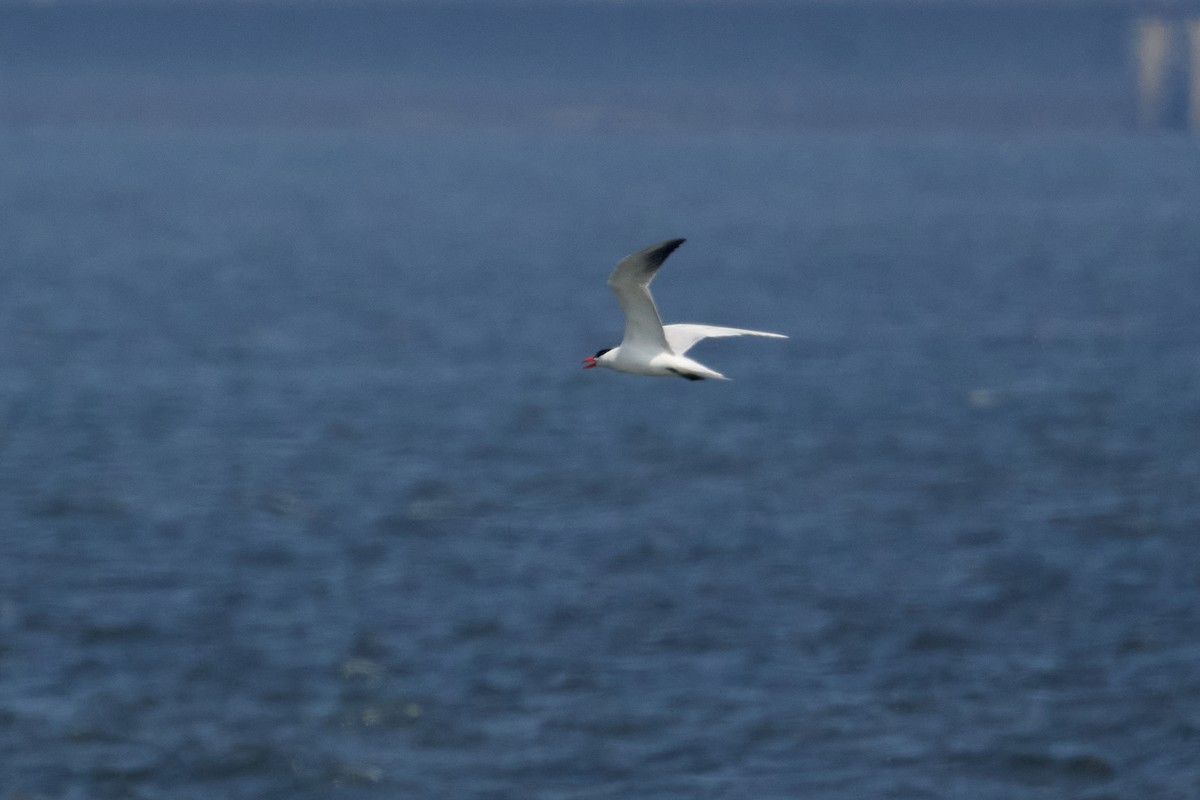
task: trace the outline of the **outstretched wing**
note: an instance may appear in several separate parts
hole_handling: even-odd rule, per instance
[[[698,342],[706,338],[730,337],[747,335],[754,336],[787,339],[786,335],[752,330],[694,324],[674,324],[663,327],[664,334],[671,351],[679,355],[683,355]]]
[[[608,278],[608,283],[624,313],[626,321],[624,336],[621,346],[633,349],[652,349],[667,350],[669,346],[663,330],[662,323],[648,287],[655,274],[669,255],[683,243],[685,239],[672,239],[646,248],[622,259]]]

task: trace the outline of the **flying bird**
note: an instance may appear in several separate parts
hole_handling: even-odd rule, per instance
[[[602,367],[633,374],[664,377],[677,376],[693,381],[708,378],[726,380],[725,376],[686,356],[687,352],[698,342],[707,338],[749,335],[774,338],[788,338],[781,334],[744,329],[692,324],[663,325],[648,286],[665,260],[686,240],[679,238],[653,245],[626,257],[619,262],[607,280],[625,316],[624,338],[619,346],[599,350],[595,355],[584,359],[584,369]]]

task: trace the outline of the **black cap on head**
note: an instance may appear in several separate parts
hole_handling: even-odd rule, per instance
[[[598,351],[594,356],[594,358],[599,358],[606,353],[614,348],[605,348]]]

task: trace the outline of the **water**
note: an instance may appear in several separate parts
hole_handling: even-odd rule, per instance
[[[64,101],[40,100],[60,116],[10,119],[0,139],[0,798],[862,798],[1193,798],[1199,789],[1200,509],[1200,154],[1189,140],[1100,130],[823,131],[775,124],[563,127],[440,119],[434,126],[245,121],[99,120]],[[580,359],[618,340],[621,321],[602,281],[623,254],[673,235],[689,237],[654,284],[665,318],[786,331],[790,341],[712,341],[695,352],[731,383],[654,380],[580,369]],[[306,105],[334,102],[328,87],[309,86]],[[283,97],[278,79],[259,76],[256,91]]]

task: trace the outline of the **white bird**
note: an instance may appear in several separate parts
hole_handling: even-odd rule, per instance
[[[668,256],[684,243],[685,239],[672,239],[646,248],[622,259],[608,278],[608,283],[624,313],[626,322],[623,340],[619,346],[600,350],[593,356],[584,359],[585,369],[603,367],[626,373],[651,376],[678,376],[694,381],[710,378],[726,380],[725,376],[685,356],[686,352],[698,342],[706,338],[748,335],[775,338],[788,338],[781,334],[743,329],[693,324],[674,324],[664,326],[649,290],[649,284]]]

